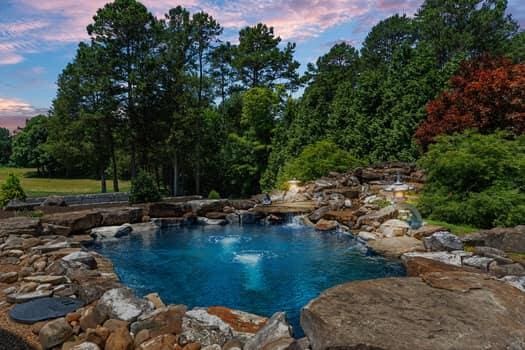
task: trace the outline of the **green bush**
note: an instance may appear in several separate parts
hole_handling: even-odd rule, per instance
[[[217,191],[213,190],[211,190],[208,195],[208,199],[219,199],[221,198],[219,193]]]
[[[437,143],[431,146],[429,151],[420,161],[420,165],[427,173],[427,182],[417,205],[424,216],[437,220],[441,220],[455,224],[465,224],[482,228],[488,228],[496,226],[512,226],[525,223],[525,136],[514,139],[503,133],[484,135],[468,132],[464,134],[441,137]]]
[[[153,177],[147,172],[141,171],[131,182],[131,186],[129,199],[130,203],[139,203],[152,202],[159,201],[162,197]]]
[[[10,200],[17,199],[22,201],[26,199],[26,195],[21,185],[18,177],[13,174],[9,174],[5,182],[2,184],[0,194],[0,203],[1,207],[5,207]]]
[[[344,172],[363,164],[350,153],[341,149],[334,143],[327,140],[323,140],[305,147],[297,157],[287,162],[278,174],[277,183],[280,188],[284,187],[289,180],[294,179],[305,181],[313,180],[327,175],[330,171],[340,172]]]

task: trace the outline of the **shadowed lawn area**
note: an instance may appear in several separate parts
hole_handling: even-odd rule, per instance
[[[23,188],[28,196],[33,197],[44,196],[52,194],[62,195],[77,194],[100,193],[100,181],[93,179],[73,179],[49,178],[27,177],[36,171],[35,169],[25,168],[14,168],[0,167],[0,182],[3,183],[9,174],[12,173],[19,177]],[[120,189],[122,191],[129,191],[130,185],[130,181],[119,181]],[[111,179],[107,181],[108,192],[113,192]]]

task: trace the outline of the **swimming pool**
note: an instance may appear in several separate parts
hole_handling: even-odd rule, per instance
[[[165,229],[154,233],[134,234],[115,243],[105,243],[95,249],[113,261],[116,272],[124,283],[142,296],[151,292],[158,292],[166,303],[185,304],[189,307],[221,305],[270,317],[275,311],[285,311],[297,337],[303,334],[298,323],[301,308],[327,288],[349,281],[404,275],[405,271],[400,263],[370,253],[363,244],[346,234],[318,232],[311,228],[298,225],[266,226],[262,225],[197,226]]]

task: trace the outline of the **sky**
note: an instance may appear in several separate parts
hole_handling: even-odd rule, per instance
[[[0,126],[13,130],[17,126],[23,125],[26,119],[40,113],[46,113],[56,93],[56,81],[59,73],[74,56],[78,42],[87,39],[86,29],[97,9],[103,6],[108,0],[0,0]],[[276,32],[285,42],[289,41],[297,43],[296,58],[303,68],[328,51],[333,44],[344,41],[359,47],[369,30],[379,21],[396,13],[413,15],[423,0],[142,0],[154,15],[161,17],[171,8],[181,5],[192,11],[205,11],[217,19],[225,29],[222,40],[234,40],[241,28],[261,22],[274,27]],[[509,12],[525,29],[525,0],[509,0]]]

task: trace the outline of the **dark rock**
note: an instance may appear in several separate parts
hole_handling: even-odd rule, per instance
[[[459,238],[455,235],[449,232],[445,231],[441,231],[435,233],[428,237],[423,238],[423,242],[425,247],[428,251],[446,251],[463,250],[463,244]]]
[[[4,210],[9,211],[33,211],[36,206],[36,204],[16,199],[12,199],[8,203],[4,208]]]
[[[312,212],[308,217],[312,222],[316,222],[323,218],[331,209],[327,206],[322,206],[324,207],[321,207]]]
[[[44,207],[49,206],[54,206],[63,207],[67,206],[66,202],[63,196],[49,196],[39,205]]]
[[[44,225],[43,223],[43,229],[45,234],[50,235],[69,236],[71,233],[71,227],[59,225],[45,223]]]
[[[495,228],[491,230],[485,230],[475,233],[469,234],[463,237],[463,241],[465,244],[477,246],[486,246],[498,249],[503,251],[510,252],[525,253],[525,226],[518,226],[514,228]]]
[[[245,210],[240,210],[239,213],[238,211],[239,215],[240,224],[244,225],[247,224],[255,224],[259,222],[264,216],[264,215],[258,212],[249,211]]]
[[[87,304],[99,299],[104,293],[111,289],[116,288],[120,286],[118,282],[109,280],[105,280],[101,281],[95,279],[94,281],[90,281],[77,285],[75,293],[79,299],[83,301]]]
[[[190,205],[193,213],[198,216],[204,216],[210,212],[222,212],[224,207],[224,206],[228,205],[228,201],[223,199],[212,200],[211,198],[206,200],[193,200],[188,202],[188,205]]]
[[[148,216],[152,218],[180,217],[181,217],[187,212],[191,211],[191,207],[185,203],[158,202],[156,203],[150,203],[148,206]]]
[[[473,274],[461,272],[426,273],[427,283],[418,278],[392,278],[353,282],[331,288],[312,301],[301,312],[301,325],[310,341],[313,350],[330,349],[387,349],[391,350],[412,349],[424,350],[467,349],[484,349],[489,343],[492,349],[519,349],[524,347],[525,331],[525,294],[519,290],[496,280],[489,279],[481,274]],[[483,322],[473,322],[473,320],[483,320]]]
[[[228,214],[223,212],[210,212],[205,215],[205,217],[209,219],[218,220],[227,219]]]
[[[229,199],[228,204],[237,210],[248,210],[252,208],[256,205],[256,202],[251,200],[246,200],[242,199],[240,200],[230,200]]]
[[[525,276],[525,269],[522,265],[517,263],[509,264],[500,264],[496,263],[491,263],[489,266],[489,272],[499,278],[510,275],[515,276]]]
[[[90,234],[95,240],[100,241],[107,241],[116,240],[119,238],[127,236],[133,231],[133,227],[129,224],[125,224],[120,226],[111,226],[97,227],[92,229]]]
[[[67,255],[62,258],[62,260],[68,262],[77,262],[83,264],[90,269],[95,269],[97,268],[97,264],[96,260],[92,254],[85,252],[79,251],[81,252],[75,252]]]
[[[115,226],[119,225],[128,224],[138,223],[142,221],[143,213],[143,209],[138,207],[124,207],[120,208],[113,208],[105,209],[101,211],[102,219],[101,226]]]

